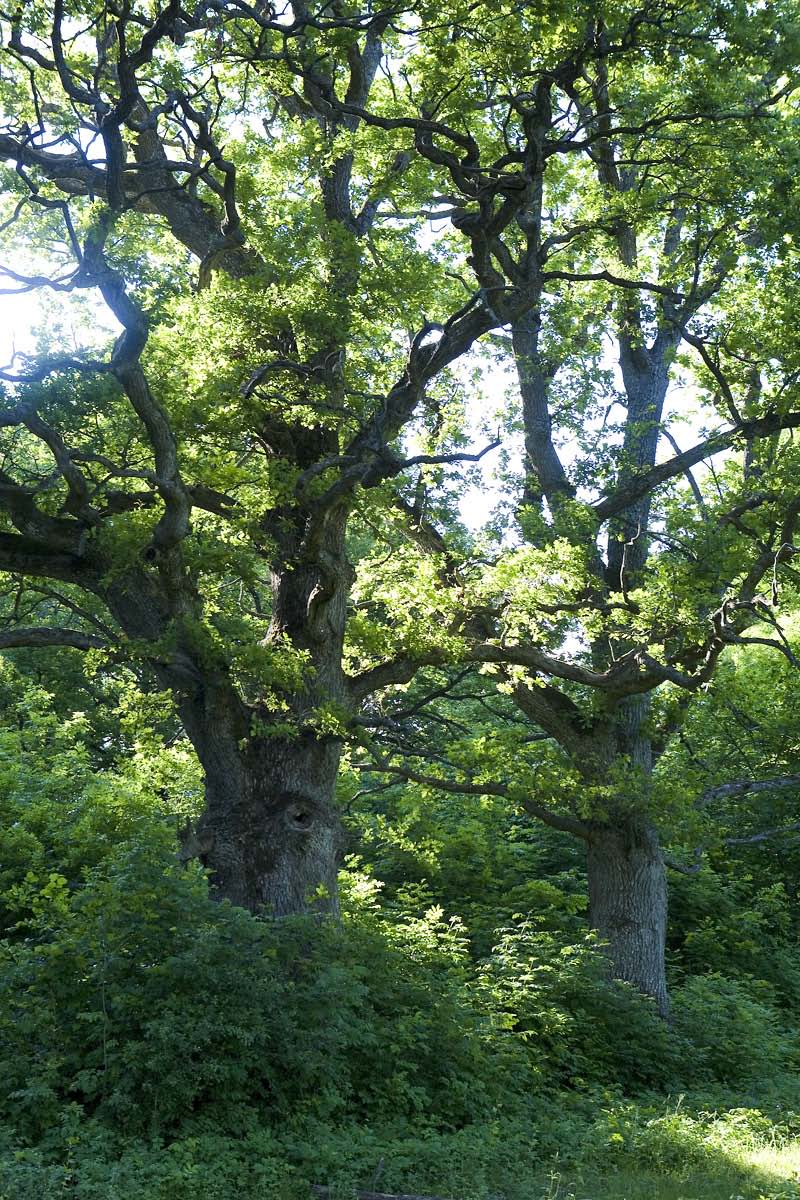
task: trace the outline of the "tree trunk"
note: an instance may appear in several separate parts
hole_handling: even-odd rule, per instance
[[[202,711],[183,712],[187,729],[206,773],[206,806],[195,831],[185,839],[183,858],[197,857],[210,870],[213,893],[247,909],[282,916],[310,912],[338,914],[337,877],[343,842],[341,822],[333,799],[341,745],[333,738],[318,738],[306,731],[293,736],[250,737],[248,712],[231,707],[230,696],[213,697],[206,692]]]
[[[346,508],[341,506],[327,515],[310,550],[301,542],[308,515],[299,509],[284,511],[281,529],[286,544],[272,564],[273,600],[269,628],[261,646],[304,655],[297,679],[273,683],[280,701],[277,705],[255,671],[244,687],[233,679],[229,662],[206,647],[198,651],[196,626],[203,613],[191,579],[182,575],[175,580],[139,567],[115,578],[104,593],[106,601],[129,637],[165,641],[163,660],[153,660],[158,684],[173,691],[185,730],[205,772],[205,807],[195,829],[186,832],[181,858],[198,858],[209,870],[213,894],[245,908],[281,916],[310,912],[337,914],[337,874],[344,838],[334,796],[342,743],[334,736],[316,734],[315,715],[328,704],[345,710],[350,699],[341,662],[348,592],[353,578],[345,547]],[[304,431],[316,451],[319,431]]]
[[[271,739],[246,755],[239,787],[234,791],[226,779],[221,787],[207,780],[205,813],[198,832],[209,843],[204,855],[205,863],[212,871],[212,885],[218,894],[252,911],[263,910],[277,917],[308,912],[338,914],[337,877],[343,838],[339,816],[334,805],[334,788],[340,752],[337,743],[322,744],[303,735],[295,740]]]
[[[589,920],[606,944],[613,977],[629,983],[646,995],[653,997],[660,1015],[666,1018],[669,1008],[664,956],[667,912],[667,885],[665,864],[655,829],[646,818],[632,814],[627,818],[619,818],[613,825],[593,825],[588,850]]]

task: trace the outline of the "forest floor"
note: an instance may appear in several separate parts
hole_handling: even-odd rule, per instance
[[[710,1154],[708,1165],[675,1172],[655,1172],[651,1169],[641,1170],[631,1166],[608,1175],[594,1175],[589,1171],[552,1169],[535,1200],[800,1200],[800,1140],[778,1146],[760,1146]]]

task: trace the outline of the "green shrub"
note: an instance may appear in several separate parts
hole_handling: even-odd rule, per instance
[[[691,976],[716,972],[729,978],[755,979],[769,985],[772,996],[790,1012],[796,1011],[800,1002],[800,954],[793,932],[797,925],[796,903],[790,876],[787,882],[759,880],[737,863],[732,865],[722,862],[718,873],[707,868],[693,876],[679,875],[670,882],[671,941],[677,952],[681,969]]]
[[[209,1133],[188,1136],[169,1143],[118,1136],[97,1122],[81,1120],[73,1107],[65,1109],[58,1129],[46,1140],[47,1150],[21,1148],[8,1141],[0,1154],[0,1200],[62,1200],[65,1194],[76,1200],[229,1200],[234,1196],[239,1200],[308,1200],[310,1188],[289,1163],[269,1129],[246,1130],[238,1137]]]
[[[527,1044],[543,1076],[552,1087],[566,1084],[581,1087],[588,1082],[624,1086],[630,1089],[669,1085],[679,1076],[682,1045],[656,1013],[653,1003],[628,986],[608,980],[608,963],[593,935],[586,935],[580,942],[565,945],[556,937],[525,924],[502,933],[482,973],[483,986],[491,991],[494,1004],[504,1013],[508,1027]]]
[[[55,1121],[63,1103],[72,1099],[111,1123],[125,1123],[132,1133],[177,1131],[190,1116],[208,1112],[221,1131],[241,1128],[242,1112],[253,1107],[271,1122],[300,1114],[327,1119],[408,1114],[443,1125],[459,1125],[509,1104],[532,1086],[534,1076],[523,1048],[509,1042],[483,998],[470,987],[469,961],[460,929],[434,912],[415,922],[391,925],[369,907],[351,912],[342,925],[305,919],[272,923],[210,900],[202,873],[180,869],[158,839],[120,847],[75,890],[56,872],[29,890],[27,936],[0,947],[0,1115],[34,1138]]]
[[[798,1058],[797,1040],[784,1030],[776,1010],[759,1000],[757,987],[716,974],[691,977],[673,993],[673,1022],[676,1032],[684,1037],[692,1048],[691,1055],[697,1079],[704,1075],[730,1085],[743,1085],[767,1082],[777,1074],[789,1071]]]

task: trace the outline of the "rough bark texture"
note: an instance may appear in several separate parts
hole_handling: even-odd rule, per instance
[[[211,870],[212,886],[218,895],[252,911],[262,910],[278,917],[306,912],[338,913],[337,874],[343,840],[339,816],[334,804],[334,787],[339,756],[339,744],[306,737],[260,740],[244,754],[217,738],[207,745],[198,744],[206,769],[206,807],[195,834],[187,842],[186,850]]]
[[[344,550],[344,521],[327,522],[314,557],[308,554],[295,571],[277,557],[273,563],[273,611],[264,643],[306,652],[308,664],[306,682],[280,694],[285,707],[276,712],[256,699],[244,700],[224,659],[211,662],[198,653],[191,636],[192,624],[177,620],[163,580],[155,571],[132,568],[103,588],[103,597],[129,637],[169,641],[162,663],[153,663],[161,686],[173,689],[186,732],[199,757],[205,776],[205,808],[196,828],[185,835],[182,858],[198,858],[209,870],[213,893],[243,907],[280,916],[310,911],[337,913],[337,874],[343,838],[333,795],[341,748],[338,739],[314,732],[314,710],[332,701],[344,706],[348,699],[341,661],[347,593],[353,575]],[[186,581],[179,597],[191,613],[203,611]],[[297,545],[288,545],[285,550],[301,558]],[[280,727],[294,726],[289,734]]]
[[[653,997],[660,1015],[667,1016],[669,1007],[664,961],[667,908],[667,891],[665,866],[656,831],[644,817],[633,815],[625,822],[620,817],[613,826],[594,826],[588,850],[589,912],[590,923],[608,945],[608,952],[614,977],[629,983],[645,994]]]
[[[624,468],[620,476],[621,481],[652,467],[655,461],[663,411],[669,379],[669,363],[678,338],[670,331],[660,333],[651,348],[636,345],[626,333],[620,334],[620,362],[627,400],[627,417],[623,453]],[[629,506],[610,526],[607,580],[613,590],[623,592],[637,586],[639,574],[647,560],[649,544],[648,529],[652,497],[648,492]]]
[[[512,341],[523,412],[526,462],[525,480],[522,503],[539,509],[543,496],[552,504],[559,495],[574,495],[574,489],[570,484],[552,439],[552,422],[548,399],[550,385],[559,365],[545,360],[539,350],[541,320],[539,312],[531,312],[520,319],[512,328]]]
[[[606,820],[590,823],[587,861],[590,923],[607,945],[611,974],[653,998],[660,1014],[666,1017],[669,1007],[664,958],[667,911],[667,886],[666,867],[656,830],[648,815],[653,760],[651,740],[647,731],[650,712],[649,694],[626,696],[613,704],[597,736],[596,772],[600,763],[599,778],[620,783],[617,773],[624,766],[626,781],[625,790],[636,794],[636,804],[623,795]]]

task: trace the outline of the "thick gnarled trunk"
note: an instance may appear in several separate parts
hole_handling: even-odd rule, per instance
[[[337,868],[343,845],[342,828],[334,798],[341,743],[331,736],[321,736],[300,719],[285,733],[270,722],[271,712],[262,713],[242,701],[225,673],[217,678],[206,678],[200,689],[180,704],[182,719],[205,774],[205,809],[182,851],[182,858],[197,858],[209,869],[212,893],[248,910],[280,917],[306,912],[337,913]],[[310,707],[314,696],[296,696]]]
[[[329,735],[318,736],[313,715],[329,702],[346,708],[348,699],[341,662],[347,598],[353,575],[344,547],[346,508],[330,513],[319,532],[318,544],[301,552],[302,535],[308,532],[299,509],[286,515],[282,552],[273,563],[271,621],[263,646],[277,646],[307,655],[303,680],[282,692],[283,707],[243,703],[227,677],[207,684],[200,697],[184,706],[185,725],[205,769],[206,806],[195,833],[194,852],[209,869],[216,894],[252,911],[281,916],[311,912],[337,914],[337,874],[344,838],[334,796],[342,742]]]
[[[665,863],[655,829],[645,817],[632,815],[626,819],[618,817],[613,826],[596,824],[592,826],[588,847],[589,921],[606,945],[613,977],[628,983],[653,998],[660,1014],[667,1017],[669,1006],[664,956],[667,914],[667,887]]]
[[[301,688],[286,698],[292,703],[293,732],[278,731],[275,714],[243,700],[223,663],[212,665],[198,661],[191,643],[182,644],[180,623],[169,625],[169,609],[151,578],[140,571],[131,587],[118,584],[108,598],[130,635],[157,638],[170,628],[177,644],[170,658],[156,668],[160,683],[175,690],[180,716],[205,773],[205,808],[195,829],[185,835],[181,858],[198,858],[209,870],[213,894],[248,909],[281,916],[311,911],[337,913],[337,876],[343,838],[334,796],[341,746],[337,738],[317,736],[308,719],[315,707],[332,698],[342,702],[344,689],[340,655],[346,593],[334,587],[329,602],[314,606],[315,592],[319,593],[318,575],[298,572],[308,594],[292,598],[307,618],[305,630],[297,619],[301,635],[312,625],[307,612],[312,611],[319,627],[306,636],[315,666],[308,676],[314,692]],[[289,620],[283,619],[276,636],[284,639]],[[350,579],[345,559],[340,575],[346,585]]]
[[[187,857],[198,857],[209,870],[213,893],[249,910],[279,916],[312,912],[337,914],[337,876],[343,841],[341,822],[333,799],[340,752],[339,742],[304,734],[293,737],[252,739],[243,750],[232,742],[222,745],[219,737],[204,747],[195,743],[206,770],[206,808],[184,851]]]

